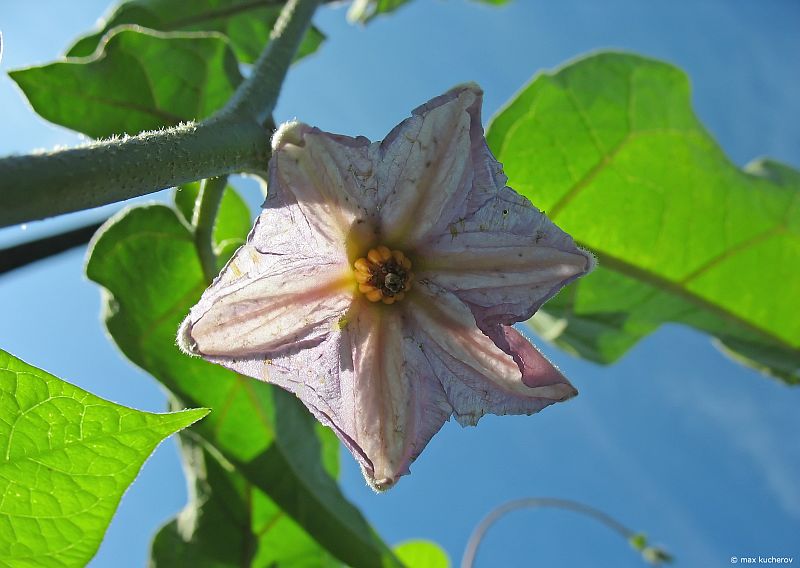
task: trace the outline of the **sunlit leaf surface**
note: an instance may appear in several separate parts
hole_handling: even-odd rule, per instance
[[[9,72],[28,98],[35,111],[47,120],[97,138],[119,134],[131,134],[204,118],[223,106],[242,79],[236,59],[227,41],[220,35],[175,34],[168,36],[154,32],[145,32],[122,28],[107,38],[102,51],[91,58],[65,61]]]
[[[432,542],[423,540],[410,540],[402,543],[394,547],[394,551],[398,558],[403,562],[405,566],[412,568],[449,568],[450,564],[449,559],[445,551],[438,545]]]
[[[563,348],[595,361],[609,363],[618,359],[639,340],[666,322],[682,323],[711,334],[739,358],[792,384],[800,381],[800,223],[800,173],[771,161],[758,161],[741,170],[729,161],[691,110],[689,82],[683,73],[670,65],[628,54],[606,53],[584,58],[554,73],[538,75],[491,123],[487,138],[510,178],[509,184],[530,199],[582,245],[598,254],[599,269],[564,290],[531,321],[536,330]]]
[[[150,566],[154,568],[172,568],[178,566],[190,566],[194,568],[240,568],[244,566],[286,566],[305,568],[344,566],[333,558],[263,492],[256,488],[227,464],[187,436],[181,439],[182,451],[185,470],[191,484],[191,501],[178,516],[159,530],[153,541]]]
[[[209,411],[200,409],[164,414],[142,412],[106,401],[41,370],[31,366],[0,350],[0,502],[0,565],[20,567],[65,567],[85,565],[95,553],[124,492],[137,475],[145,460],[164,438],[202,418]]]
[[[121,3],[104,22],[100,30],[77,41],[67,52],[68,57],[78,57],[92,55],[103,35],[116,26],[127,24],[135,24],[143,27],[167,32],[180,31],[213,31],[225,34],[229,39],[238,58],[244,63],[252,63],[266,45],[273,27],[277,20],[284,2],[272,0],[193,0],[189,2],[181,0],[135,0]],[[317,50],[325,37],[316,27],[311,27],[301,43],[296,59],[301,58]]]

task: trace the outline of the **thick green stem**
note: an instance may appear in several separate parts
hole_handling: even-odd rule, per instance
[[[227,175],[214,178],[206,179],[201,187],[194,210],[192,223],[194,227],[195,245],[198,252],[206,281],[210,283],[217,274],[217,257],[214,248],[213,232],[219,207],[227,182]]]
[[[249,116],[261,125],[270,117],[275,106],[283,78],[292,62],[303,38],[310,24],[311,19],[316,9],[320,5],[320,0],[289,0],[285,5],[272,31],[271,40],[256,62],[248,81],[241,86],[232,97],[224,111]],[[277,76],[282,80],[276,81]]]
[[[0,159],[0,227],[21,223],[116,202],[192,181],[240,172],[264,173],[269,155],[269,133],[262,125],[273,109],[286,73],[320,0],[290,0],[285,6],[270,42],[254,66],[250,77],[242,83],[227,105],[211,118],[199,124],[184,125],[121,139],[101,141],[76,148]]]
[[[200,179],[244,171],[252,172],[265,169],[269,154],[268,134],[256,123],[249,121],[216,120],[194,125],[186,125],[118,140],[103,141],[80,147],[39,154],[10,157],[0,160],[0,226],[6,226],[117,202]]]

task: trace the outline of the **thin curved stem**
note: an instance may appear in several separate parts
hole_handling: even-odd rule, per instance
[[[290,0],[283,9],[270,41],[253,67],[251,75],[242,83],[224,108],[201,124],[187,124],[130,137],[100,141],[74,148],[0,159],[0,227],[21,223],[116,202],[196,180],[240,172],[263,174],[268,160],[270,134],[262,125],[274,107],[287,70],[295,55],[320,0]]]
[[[192,224],[194,228],[195,245],[198,252],[206,281],[211,284],[217,273],[217,256],[215,251],[213,234],[220,203],[227,184],[227,175],[203,180],[197,199],[193,215]]]
[[[572,511],[594,519],[606,526],[627,540],[635,536],[634,532],[604,512],[575,501],[553,498],[524,498],[503,504],[491,511],[478,525],[468,541],[460,568],[472,568],[477,554],[478,549],[488,530],[495,522],[505,515],[513,511],[526,508],[540,508],[549,507]]]

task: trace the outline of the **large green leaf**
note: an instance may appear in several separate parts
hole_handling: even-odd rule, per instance
[[[289,516],[334,556],[353,566],[373,566],[392,565],[396,562],[388,549],[376,536],[357,510],[345,500],[331,474],[331,463],[339,444],[330,430],[317,427],[316,422],[294,396],[282,390],[179,352],[175,345],[175,337],[179,324],[205,288],[201,267],[190,229],[173,209],[158,204],[127,210],[109,222],[91,247],[87,268],[87,275],[107,289],[105,321],[109,331],[123,352],[134,362],[154,375],[182,400],[192,404],[198,401],[216,411],[196,431],[220,452],[244,478],[267,495]]]
[[[121,28],[115,33],[107,37],[102,51],[90,59],[68,60],[9,72],[25,94],[36,112],[50,121],[97,138],[123,133],[132,134],[205,118],[224,105],[242,79],[236,58],[224,37],[217,34],[169,34]]]
[[[341,566],[290,517],[285,514],[267,495],[248,482],[228,464],[188,436],[181,436],[181,442],[186,472],[191,484],[191,501],[176,519],[164,526],[156,535],[151,552],[151,568],[190,566],[194,568],[231,568],[273,566],[308,568]]]
[[[560,346],[589,359],[606,363],[615,361],[640,339],[668,321],[685,324],[714,335],[736,356],[788,382],[800,382],[800,226],[800,173],[774,162],[760,161],[741,170],[732,164],[700,124],[691,109],[689,82],[682,72],[667,64],[627,54],[606,53],[584,58],[552,74],[540,74],[493,119],[486,138],[503,165],[512,185],[599,258],[599,269],[562,292],[531,321],[536,329]]]
[[[202,418],[209,411],[201,409],[164,414],[141,412],[106,401],[34,367],[0,350],[0,507],[0,565],[22,567],[64,567],[85,565],[95,553],[123,493],[135,478],[146,459],[164,438]]]
[[[121,3],[105,21],[99,31],[78,40],[67,52],[67,57],[83,57],[93,54],[103,35],[119,25],[130,24],[167,32],[178,31],[214,31],[227,35],[237,56],[242,62],[253,63],[267,43],[273,27],[278,18],[284,2],[272,0],[193,0],[189,2],[181,0],[134,0]],[[295,59],[299,59],[317,50],[325,37],[316,27],[311,27],[303,39]]]

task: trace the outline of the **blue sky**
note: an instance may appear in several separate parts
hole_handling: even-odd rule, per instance
[[[609,368],[574,359],[546,345],[542,347],[582,391],[578,398],[533,417],[486,417],[476,429],[448,423],[398,486],[383,496],[370,492],[350,456],[342,454],[344,490],[391,544],[414,537],[437,540],[457,562],[471,530],[492,507],[516,497],[545,496],[576,499],[601,509],[668,546],[683,566],[727,566],[731,556],[775,555],[800,557],[800,412],[800,390],[782,386],[728,360],[701,334],[675,326],[666,326],[642,342],[619,363]],[[500,10],[461,0],[421,0],[364,28],[347,25],[343,9],[323,8],[315,20],[330,38],[319,53],[292,70],[276,112],[278,121],[296,117],[327,130],[379,139],[414,107],[457,83],[475,79],[486,90],[485,117],[489,117],[540,69],[551,69],[586,52],[604,48],[627,49],[673,62],[689,72],[697,113],[734,162],[741,165],[764,154],[800,168],[800,80],[796,66],[800,45],[800,5],[792,0],[719,0],[660,2],[610,0],[605,2],[517,0]],[[165,399],[155,381],[123,359],[106,338],[99,322],[100,291],[82,275],[83,250],[0,277],[0,347],[101,396],[140,409],[162,411]],[[641,566],[639,558],[605,528],[571,514],[553,510],[514,513],[494,526],[480,552],[477,566]],[[151,533],[184,505],[185,486],[173,443],[161,446],[126,496],[93,566],[124,568],[144,565]],[[52,60],[106,10],[105,1],[89,0],[76,3],[42,1],[0,3],[0,22],[5,48],[0,70]],[[0,155],[77,142],[78,136],[36,118],[8,77],[0,77]],[[8,244],[115,210],[0,230],[0,244]],[[261,199],[252,183],[241,184],[254,208]]]

